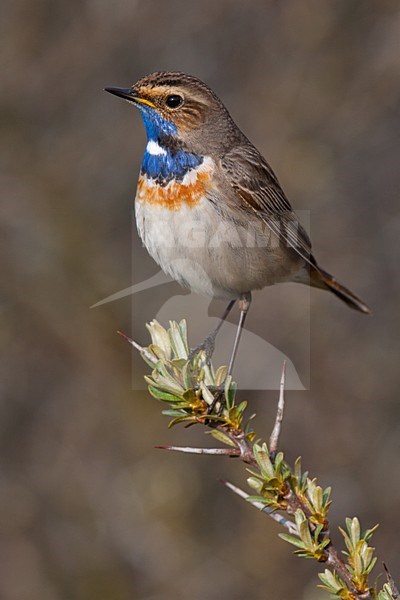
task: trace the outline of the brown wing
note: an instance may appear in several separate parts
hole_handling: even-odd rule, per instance
[[[265,223],[278,238],[295,250],[306,262],[314,266],[315,260],[312,255],[311,242],[306,232],[300,223],[271,168],[256,148],[250,144],[237,146],[226,154],[221,160],[221,167],[226,178],[234,190],[241,205],[252,212]]]

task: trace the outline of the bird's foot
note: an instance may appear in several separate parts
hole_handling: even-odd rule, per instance
[[[206,415],[215,415],[220,417],[222,415],[225,404],[224,393],[224,385],[220,386],[208,386],[208,388],[213,395],[213,400],[206,410]],[[189,360],[192,360],[199,352],[204,351],[207,365],[211,366],[211,360],[215,347],[215,343],[216,333],[214,332],[206,337],[202,343],[190,350],[189,356]]]
[[[207,364],[210,365],[212,356],[214,352],[215,346],[215,335],[208,335],[204,341],[190,350],[189,356],[189,360],[191,360],[200,352],[204,350]]]

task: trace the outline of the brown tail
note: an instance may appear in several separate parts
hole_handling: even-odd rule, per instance
[[[329,274],[319,267],[315,268],[312,268],[310,274],[310,282],[312,286],[322,289],[326,289],[332,292],[350,307],[365,314],[371,314],[371,310],[364,302],[348,289],[337,281]]]

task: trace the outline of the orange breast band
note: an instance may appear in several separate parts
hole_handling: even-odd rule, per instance
[[[138,183],[136,198],[138,202],[174,211],[179,210],[182,206],[186,206],[190,208],[200,203],[202,199],[211,185],[211,178],[213,170],[213,165],[209,162],[205,162],[197,168],[192,170],[186,174],[181,182],[172,180],[166,185],[160,185],[153,180],[148,178],[146,174],[141,174]]]

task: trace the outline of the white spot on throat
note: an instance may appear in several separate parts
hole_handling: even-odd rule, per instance
[[[166,155],[167,151],[155,141],[153,140],[149,140],[146,147],[146,151],[150,154],[155,156],[160,155]]]
[[[205,156],[203,162],[198,166],[194,168],[189,170],[184,176],[182,180],[179,185],[188,186],[195,184],[200,173],[212,173],[214,169],[215,164],[212,158],[208,156]],[[148,187],[153,187],[159,185],[156,180],[144,175],[145,180]],[[166,191],[167,190],[177,184],[172,179],[165,187]],[[157,142],[152,142],[160,148],[160,150],[165,150],[155,143]],[[150,143],[148,141],[148,146]]]

